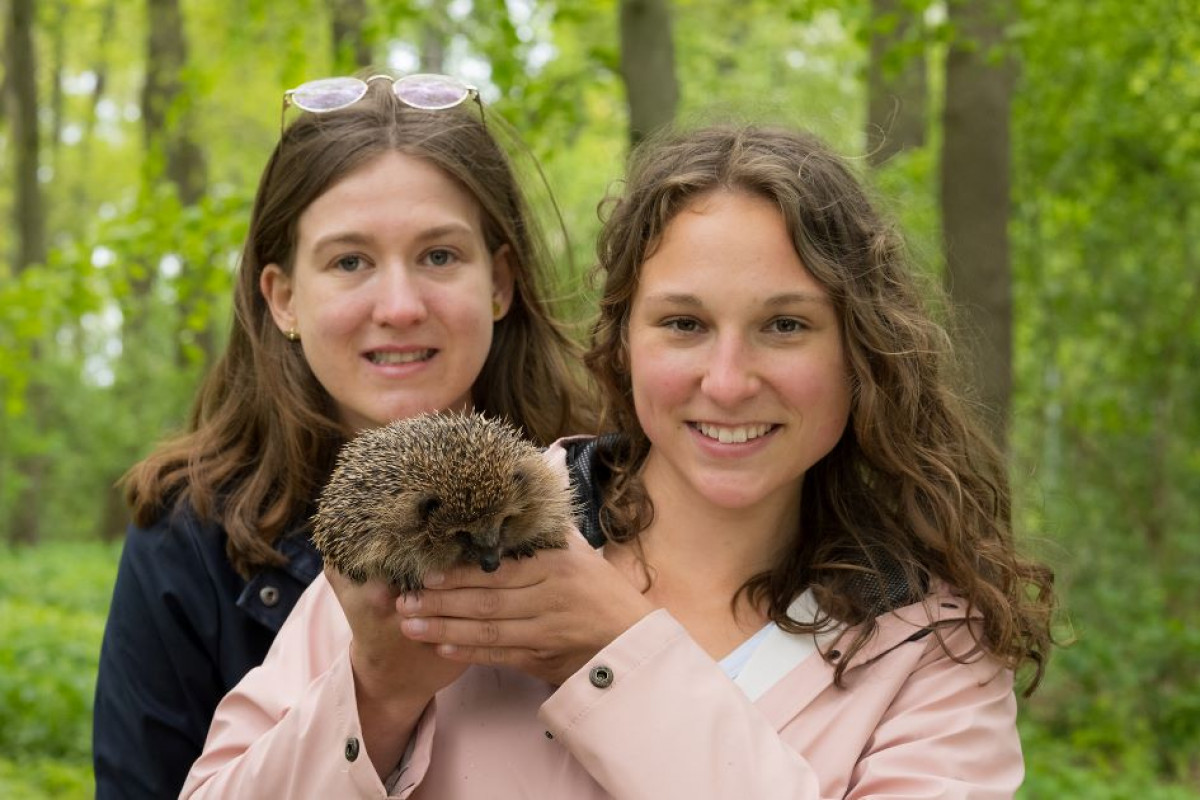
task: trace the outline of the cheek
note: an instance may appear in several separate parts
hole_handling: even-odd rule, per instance
[[[431,310],[442,322],[448,333],[459,341],[460,346],[474,352],[482,351],[485,355],[490,348],[494,326],[490,294],[473,286],[470,290],[461,293],[451,292],[439,293],[436,298],[430,298]]]
[[[319,287],[306,282],[298,286],[294,308],[302,328],[315,326],[326,335],[350,332],[365,319],[369,319],[371,311],[370,305],[359,292],[322,292]]]
[[[788,393],[798,407],[802,409],[812,424],[814,430],[819,431],[823,438],[831,438],[835,443],[841,435],[848,421],[851,405],[850,381],[843,368],[839,359],[830,359],[824,362],[810,364],[803,368],[793,370],[787,377]]]
[[[640,417],[686,401],[695,387],[699,385],[699,376],[696,371],[696,355],[690,351],[673,348],[660,348],[648,343],[632,341],[629,355],[634,404]]]

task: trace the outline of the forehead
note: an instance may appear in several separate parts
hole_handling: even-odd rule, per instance
[[[796,250],[782,212],[772,200],[746,192],[719,190],[693,199],[672,218],[640,270],[636,299],[669,295],[688,295],[709,303],[793,293],[826,299],[826,291],[807,269]]]
[[[423,159],[389,150],[359,166],[335,182],[303,211],[298,220],[298,237],[301,244],[310,243],[331,231],[370,229],[401,230],[406,227],[426,228],[432,226],[459,223],[478,230],[483,222],[481,208],[475,197],[456,180],[439,167]]]

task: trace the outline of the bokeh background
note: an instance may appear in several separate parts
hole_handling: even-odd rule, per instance
[[[0,504],[0,797],[90,797],[90,695],[126,514],[113,482],[158,439],[185,424],[194,387],[227,336],[232,276],[257,177],[278,134],[281,92],[309,78],[352,73],[362,66],[452,73],[480,86],[490,117],[536,185],[535,156],[562,212],[558,228],[544,190],[539,203],[555,233],[564,310],[584,326],[591,298],[585,281],[600,199],[620,176],[630,142],[670,120],[766,119],[811,127],[850,158],[906,230],[917,261],[950,289],[979,401],[1008,445],[1020,536],[1029,548],[1055,565],[1066,606],[1058,630],[1072,644],[1055,654],[1042,689],[1021,707],[1028,767],[1024,798],[1200,798],[1200,151],[1200,4],[1193,0],[287,0],[0,0],[4,54],[0,90]]]

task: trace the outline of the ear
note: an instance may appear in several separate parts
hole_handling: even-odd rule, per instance
[[[492,294],[493,306],[499,310],[496,320],[502,319],[511,308],[515,283],[512,250],[509,244],[505,243],[498,248],[491,256],[492,264]]]
[[[260,290],[269,308],[276,325],[284,333],[297,329],[297,322],[292,309],[293,293],[293,280],[279,265],[272,263],[264,267],[260,276]]]

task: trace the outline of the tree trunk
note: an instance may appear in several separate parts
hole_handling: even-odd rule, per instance
[[[351,75],[360,68],[369,66],[372,62],[371,47],[365,32],[368,15],[365,0],[329,0],[329,9],[331,21],[335,74],[343,75]]]
[[[35,10],[33,0],[10,0],[6,48],[8,54],[7,69],[15,170],[15,191],[14,203],[17,246],[15,254],[14,272],[18,273],[31,265],[44,263],[46,254],[45,213],[38,177],[40,162],[40,145],[36,85],[36,60],[33,32]]]
[[[187,59],[187,42],[179,0],[147,0],[147,44],[146,81],[143,88],[142,107],[145,144],[152,161],[175,186],[184,205],[194,205],[203,195],[206,187],[205,166],[203,152],[191,136],[194,126],[190,124],[190,97],[183,90],[183,72]]]
[[[13,274],[19,274],[32,266],[45,263],[46,249],[44,205],[39,183],[40,149],[36,84],[37,67],[34,40],[35,10],[33,0],[10,0],[6,30],[6,80],[8,115],[11,121],[15,172],[14,217],[16,240]],[[15,544],[33,544],[40,540],[41,501],[48,464],[46,457],[36,451],[36,445],[34,452],[16,453],[13,470],[24,479],[8,520],[8,540]],[[27,397],[28,422],[36,433],[42,430],[40,415],[46,393],[36,376],[31,381]],[[35,344],[31,353],[35,365],[41,349]]]
[[[445,59],[447,42],[449,37],[448,24],[449,19],[444,0],[431,0],[425,14],[420,31],[420,71],[438,74],[445,74]]]
[[[188,47],[184,21],[179,0],[147,0],[147,49],[146,80],[143,90],[143,129],[150,168],[148,179],[153,181],[161,175],[174,185],[183,206],[197,205],[206,193],[205,157],[193,134],[195,130],[192,96],[186,91],[184,74],[188,58]],[[195,342],[202,354],[201,361],[210,364],[214,357],[214,335],[210,324],[196,334]],[[136,301],[144,308],[151,302],[151,288],[158,265],[146,265],[146,279],[135,287]],[[182,318],[186,319],[197,298],[182,295]],[[182,342],[177,353],[177,364],[185,368],[190,360]],[[140,319],[132,318],[127,327],[128,335],[139,336]],[[184,264],[184,270],[209,270],[217,268],[211,264]],[[203,280],[191,281],[194,291],[202,291]]]
[[[1012,381],[1012,286],[1007,228],[1010,215],[1010,101],[1014,70],[1009,56],[997,49],[1004,46],[1004,30],[1012,12],[1011,0],[954,0],[949,3],[949,18],[958,34],[947,55],[943,139],[940,174],[943,233],[949,291],[961,313],[961,332],[972,376],[999,443],[1006,444]]]
[[[872,0],[870,26],[870,58],[868,70],[868,115],[866,133],[868,162],[876,168],[903,150],[920,147],[925,143],[927,80],[923,46],[915,55],[903,52],[902,47],[922,23],[918,13],[908,8],[903,0]]]
[[[95,76],[95,83],[90,96],[82,141],[82,174],[91,174],[90,169],[93,138],[98,115],[99,104],[105,93],[109,66],[108,55],[109,43],[114,36],[116,17],[116,0],[107,0],[102,10],[99,38],[96,44],[96,61],[92,71]]]
[[[125,500],[123,488],[119,485],[117,481],[113,481],[106,492],[103,512],[98,524],[97,536],[104,542],[113,542],[123,536],[132,518]]]
[[[63,78],[66,55],[66,32],[68,28],[68,6],[65,0],[59,0],[55,8],[56,21],[52,34],[52,66],[51,130],[49,139],[51,150],[49,161],[54,175],[58,175],[59,159],[64,120],[64,95]]]
[[[620,0],[619,16],[620,36],[620,67],[628,101],[630,142],[635,145],[647,136],[673,120],[678,102],[678,85],[676,80],[669,0]]]

